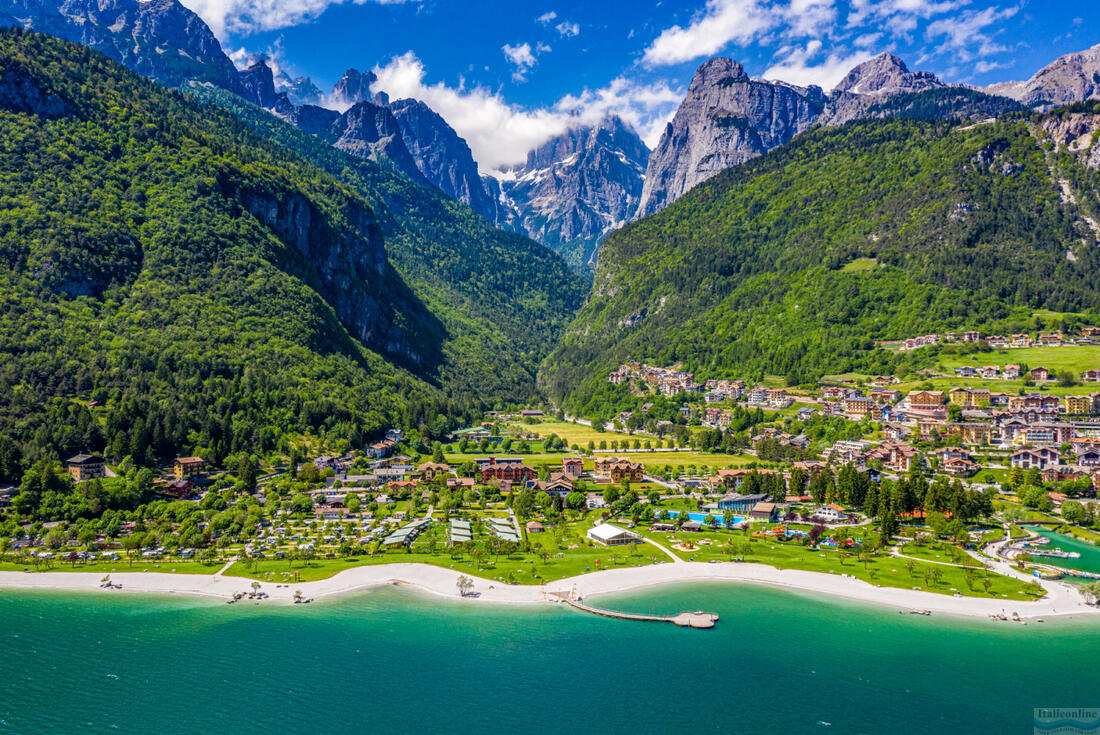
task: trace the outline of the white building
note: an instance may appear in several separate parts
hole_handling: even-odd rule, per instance
[[[588,530],[587,536],[594,541],[606,546],[632,544],[640,542],[641,538],[640,535],[630,531],[608,523],[605,523]]]

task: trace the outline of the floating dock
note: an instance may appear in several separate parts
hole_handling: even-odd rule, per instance
[[[667,622],[682,627],[701,629],[713,628],[719,617],[717,614],[700,612],[686,612],[673,616],[658,616],[616,611],[590,606],[576,599],[569,593],[548,593],[551,599],[565,603],[577,609],[594,614],[619,619],[649,622]]]

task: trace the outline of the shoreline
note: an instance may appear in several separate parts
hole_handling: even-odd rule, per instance
[[[925,591],[876,586],[868,582],[838,575],[735,562],[684,562],[598,571],[541,585],[508,585],[465,573],[474,583],[470,596],[460,597],[456,584],[461,572],[425,564],[409,563],[364,566],[343,570],[329,579],[293,584],[261,582],[261,590],[269,596],[264,602],[292,604],[295,590],[301,590],[304,599],[318,600],[389,585],[409,586],[458,602],[523,605],[554,604],[546,593],[574,592],[583,598],[630,592],[669,584],[689,582],[722,582],[767,585],[809,594],[862,602],[906,612],[914,609],[970,618],[987,618],[991,615],[1018,613],[1021,619],[1060,618],[1100,614],[1100,607],[1086,605],[1080,594],[1066,583],[1043,582],[1047,595],[1039,600],[1027,601],[944,595]],[[136,572],[111,573],[111,581],[122,585],[122,590],[100,588],[101,572],[38,572],[0,571],[0,588],[7,589],[173,594],[228,600],[234,593],[251,591],[251,579],[243,577]],[[691,606],[691,600],[684,600],[685,609]]]

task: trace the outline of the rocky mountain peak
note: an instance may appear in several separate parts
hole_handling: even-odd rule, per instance
[[[1085,50],[1064,55],[1040,70],[1027,81],[996,83],[985,88],[985,92],[1009,97],[1029,106],[1058,106],[1100,97],[1100,44]]]
[[[190,80],[205,82],[241,95],[254,102],[261,103],[242,82],[241,74],[224,52],[217,38],[201,18],[176,0],[0,0],[0,24],[16,25],[91,47],[136,72],[170,87],[179,86]]]
[[[812,124],[826,104],[824,93],[817,86],[805,89],[782,83],[750,79],[741,64],[729,58],[713,58],[701,65],[696,72],[684,99],[649,160],[638,215],[643,216],[656,212],[690,189],[724,169],[744,162],[785,143]]]
[[[688,94],[716,85],[726,86],[733,83],[744,82],[749,82],[750,78],[740,63],[732,59],[724,57],[715,57],[706,61],[697,69],[689,86]]]
[[[273,72],[265,60],[261,59],[252,64],[244,71],[240,73],[240,81],[248,92],[247,96],[262,107],[269,109],[274,106],[276,98],[276,92]]]
[[[286,94],[290,103],[294,105],[315,105],[323,101],[323,94],[310,77],[305,76],[292,78],[284,71],[280,71],[275,78],[275,88],[277,93]]]
[[[845,92],[864,95],[886,95],[913,92],[944,86],[942,82],[931,72],[911,72],[901,58],[889,53],[884,53],[856,66],[834,88],[834,92]]]
[[[496,221],[498,206],[492,195],[485,187],[469,146],[445,120],[425,103],[414,99],[400,99],[388,105],[400,128],[403,141],[419,170],[435,186],[453,198],[463,202],[490,221]]]
[[[333,103],[351,105],[365,101],[369,101],[379,104],[371,90],[371,86],[377,81],[377,76],[371,71],[361,72],[353,68],[348,68],[334,86],[331,97]]]
[[[567,130],[530,152],[524,165],[511,171],[501,183],[503,195],[514,208],[518,216],[517,228],[560,253],[575,267],[592,267],[599,243],[607,234],[631,218],[640,200],[648,149],[634,130],[617,116],[609,116],[592,124],[580,124]]]

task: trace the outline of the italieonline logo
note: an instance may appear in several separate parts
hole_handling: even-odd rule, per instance
[[[1100,734],[1100,708],[1035,708],[1034,713],[1034,735],[1093,735]]]

